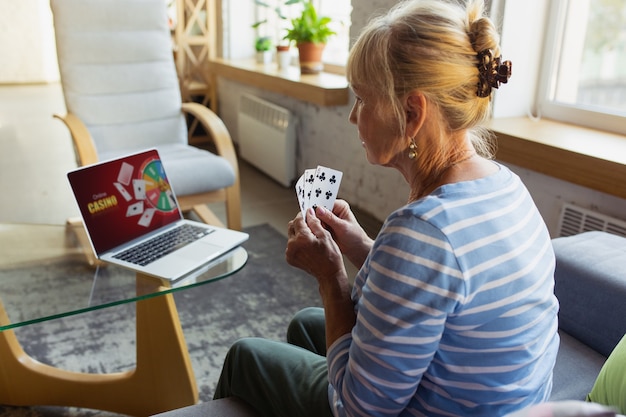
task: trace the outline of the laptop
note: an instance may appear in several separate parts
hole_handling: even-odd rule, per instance
[[[100,260],[152,276],[172,281],[200,272],[212,261],[243,243],[250,237],[246,233],[210,225],[184,218],[166,174],[164,166],[156,149],[150,149],[138,153],[76,169],[67,174],[75,198],[94,252]]]

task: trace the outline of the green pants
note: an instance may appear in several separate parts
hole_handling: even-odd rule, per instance
[[[325,339],[324,312],[322,308],[306,308],[295,315],[288,328],[286,343],[257,338],[248,338],[237,341],[228,351],[215,394],[215,399],[233,396],[239,397],[248,403],[264,417],[332,417],[328,399],[328,382]]]

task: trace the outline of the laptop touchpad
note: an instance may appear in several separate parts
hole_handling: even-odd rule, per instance
[[[205,259],[211,258],[215,253],[221,252],[221,247],[209,243],[203,242],[196,242],[188,246],[177,251],[176,255],[186,259],[200,260]]]

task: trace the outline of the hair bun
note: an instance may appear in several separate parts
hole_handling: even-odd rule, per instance
[[[489,97],[493,88],[499,88],[501,83],[507,83],[512,73],[512,65],[511,61],[506,61],[502,62],[500,56],[494,58],[492,49],[486,49],[481,51],[477,54],[478,58],[479,81],[477,87],[477,97]]]

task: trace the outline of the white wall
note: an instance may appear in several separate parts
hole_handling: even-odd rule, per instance
[[[626,200],[558,179],[510,164],[505,164],[521,178],[529,190],[553,237],[557,237],[558,222],[563,203],[569,203],[626,221]]]
[[[48,0],[0,0],[0,83],[24,83],[53,82],[59,80],[53,31],[52,16]]]
[[[543,44],[545,37],[545,21],[548,9],[548,2],[544,0],[526,0],[522,1],[506,1],[503,13],[497,20],[502,29],[501,41],[502,57],[512,62],[512,76],[510,82],[502,86],[496,93],[494,100],[494,117],[513,117],[524,116],[535,113],[534,103],[538,82],[539,69],[542,57]]]

